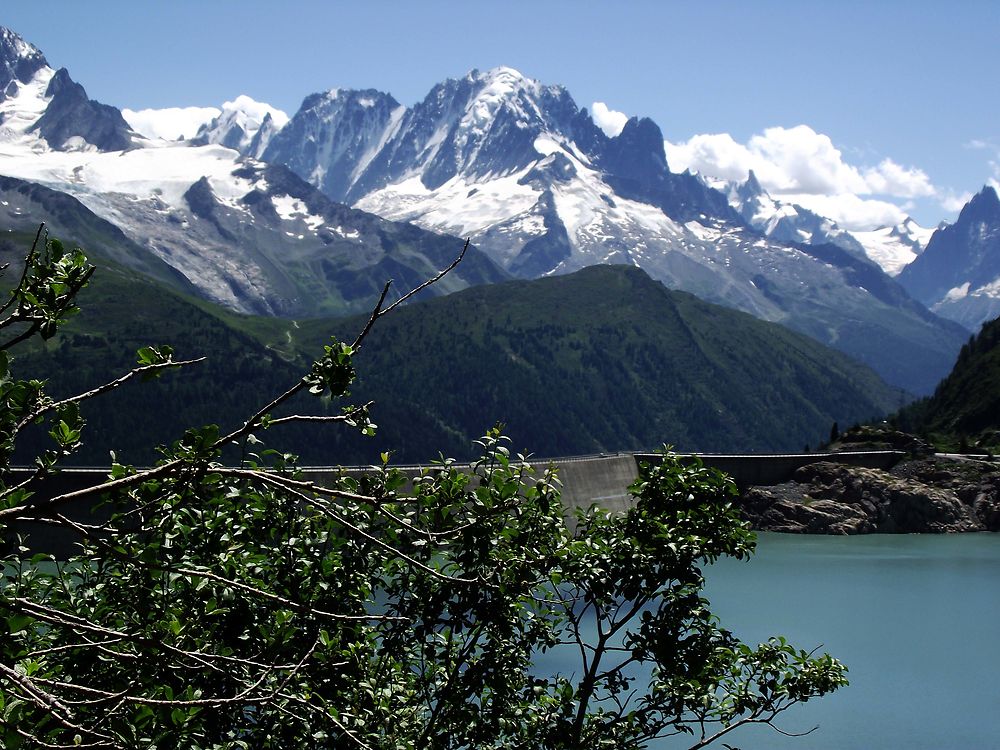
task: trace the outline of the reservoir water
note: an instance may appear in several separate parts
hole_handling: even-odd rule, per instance
[[[1000,534],[827,536],[808,536],[760,533],[757,554],[747,562],[726,559],[706,569],[706,594],[722,624],[753,645],[772,635],[784,635],[796,647],[830,653],[848,666],[851,685],[833,694],[789,709],[777,724],[785,731],[799,733],[819,727],[807,736],[786,737],[764,726],[743,727],[712,746],[723,748],[722,741],[744,750],[1000,750]],[[551,651],[542,669],[568,673],[579,667],[575,652],[561,658]],[[654,744],[655,750],[677,750],[691,745],[681,737]]]
[[[790,710],[780,726],[789,731],[804,731],[818,724],[819,728],[807,737],[787,738],[762,726],[753,728],[726,741],[745,750],[785,749],[814,750],[937,750],[1000,748],[1000,534],[916,535],[885,535],[838,537],[760,534],[757,554],[748,562],[725,560],[707,570],[707,594],[722,622],[744,640],[756,643],[770,635],[785,634],[794,645],[808,649],[818,645],[848,665],[851,685],[834,694]]]

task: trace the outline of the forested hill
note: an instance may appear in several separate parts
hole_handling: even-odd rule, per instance
[[[297,452],[309,463],[370,463],[385,449],[401,461],[422,461],[439,455],[469,457],[473,440],[496,422],[505,422],[516,447],[542,456],[652,448],[668,442],[683,451],[800,449],[825,437],[833,420],[842,424],[883,414],[899,407],[901,396],[864,367],[804,336],[663,287],[635,267],[593,267],[567,276],[486,286],[401,308],[379,322],[356,362],[360,377],[352,398],[377,401],[372,415],[381,428],[376,439],[357,438],[337,428],[263,433],[266,445]],[[51,393],[61,397],[103,382],[129,368],[139,345],[173,344],[179,358],[207,356],[208,362],[93,400],[83,410],[90,425],[77,463],[106,464],[109,450],[137,464],[155,459],[154,445],[176,439],[186,427],[214,422],[229,428],[296,380],[334,332],[351,341],[363,323],[362,318],[295,321],[237,315],[176,293],[97,254],[93,256],[100,268],[81,298],[82,313],[45,346],[16,353],[15,373],[49,378]],[[16,260],[30,239],[12,236],[0,260]],[[296,407],[318,411],[340,408],[311,401]]]
[[[912,404],[901,411],[897,418],[900,427],[909,431],[934,435],[956,449],[961,442],[995,449],[1000,446],[1000,317],[984,324],[979,333],[971,338],[962,348],[952,372],[941,382],[932,396]]]
[[[827,437],[832,422],[850,423],[899,408],[902,396],[870,370],[804,336],[736,311],[703,302],[690,294],[670,291],[638,269],[630,266],[594,266],[566,276],[480,287],[405,308],[379,323],[357,361],[360,377],[353,394],[360,400],[374,399],[381,431],[366,455],[371,461],[377,450],[394,449],[399,460],[425,460],[441,451],[450,456],[469,456],[471,440],[497,421],[503,422],[516,447],[544,456],[652,448],[668,443],[683,451],[755,451],[799,449]],[[325,322],[305,322],[297,334],[315,348],[329,332]],[[345,338],[364,322],[353,318],[334,327]],[[356,456],[357,442],[337,443],[335,454]]]

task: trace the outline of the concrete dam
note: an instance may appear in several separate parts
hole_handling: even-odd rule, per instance
[[[639,477],[639,464],[659,462],[660,453],[620,453],[546,459],[528,459],[537,471],[551,465],[557,470],[562,486],[562,500],[569,507],[588,507],[594,503],[608,510],[625,510],[631,499],[626,489]],[[887,450],[828,453],[773,454],[679,454],[682,460],[699,458],[703,464],[727,473],[742,490],[752,486],[769,486],[789,480],[796,469],[811,463],[828,461],[869,468],[888,469],[904,456],[904,452]],[[324,476],[342,469],[306,468],[304,472],[308,478],[322,485]],[[418,474],[425,466],[397,466],[411,477]],[[363,473],[366,468],[352,467],[346,471]]]
[[[530,460],[537,472],[551,465],[557,470],[562,486],[562,499],[567,508],[586,507],[595,504],[612,511],[624,511],[632,501],[627,489],[638,477],[640,464],[657,462],[661,455],[654,453],[618,453],[586,456]],[[863,451],[857,452],[788,454],[686,454],[681,458],[700,459],[704,465],[718,469],[731,476],[740,488],[778,484],[789,479],[798,468],[814,462],[829,461],[870,468],[888,469],[904,456],[902,451]],[[77,536],[64,527],[44,524],[14,522],[8,530],[26,535],[29,549],[65,558],[71,555]],[[105,469],[66,468],[46,482],[47,492],[55,495],[97,485],[108,477]],[[361,474],[371,469],[367,467],[303,467],[303,478],[321,485],[343,472]],[[76,521],[96,521],[90,508],[64,508],[63,512]],[[427,466],[396,466],[410,477],[416,476]],[[26,478],[30,470],[13,469],[13,475],[22,472]]]

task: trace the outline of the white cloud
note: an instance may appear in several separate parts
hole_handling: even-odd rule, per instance
[[[765,188],[778,194],[797,193],[815,194],[858,193],[865,192],[866,184],[858,170],[844,161],[840,150],[835,147],[828,136],[816,132],[808,126],[799,125],[792,128],[774,127],[765,129],[764,133],[752,136],[748,144],[750,151],[766,163],[775,167],[766,184],[760,177]]]
[[[736,142],[728,133],[695,135],[685,143],[677,144],[666,141],[665,148],[668,163],[673,171],[680,172],[689,169],[707,176],[732,181],[744,180],[751,169],[755,171],[759,180],[773,178],[771,165],[756,156],[745,146]]]
[[[605,102],[594,102],[592,103],[591,114],[595,124],[599,127],[610,137],[615,137],[620,134],[629,118],[627,115],[619,111],[609,109]]]
[[[683,143],[665,143],[668,162],[675,171],[690,169],[706,176],[735,181],[745,180],[751,168],[766,191],[786,202],[795,202],[833,219],[847,228],[868,229],[898,221],[905,216],[905,207],[899,200],[938,195],[926,172],[914,167],[903,167],[887,157],[875,166],[860,166],[848,163],[830,137],[804,124],[789,128],[772,127],[752,136],[745,144],[737,142],[728,133],[695,135]]]
[[[950,212],[959,212],[974,195],[970,192],[958,194],[950,192],[944,195],[940,201],[943,208]]]
[[[173,108],[133,110],[123,108],[122,115],[132,129],[149,138],[159,138],[167,140],[175,140],[181,137],[190,138],[196,134],[201,125],[207,123],[220,114],[221,110],[215,107],[173,107]]]
[[[808,194],[788,194],[782,196],[782,200],[800,205],[820,215],[830,218],[849,231],[867,231],[884,226],[893,226],[903,221],[907,216],[907,211],[903,207],[888,201],[864,198],[848,193],[826,195]]]
[[[871,193],[911,198],[934,196],[937,192],[926,174],[922,170],[915,168],[905,168],[886,158],[879,164],[877,169],[870,168],[865,170],[865,177]]]
[[[846,162],[841,152],[827,135],[819,133],[804,124],[791,128],[773,127],[751,137],[746,144],[739,143],[726,133],[696,135],[684,143],[666,143],[668,161],[674,170],[690,169],[709,176],[730,180],[744,180],[751,168],[765,189],[776,195],[800,194],[823,195],[841,194],[880,195],[908,198],[934,195],[936,191],[925,172],[917,168],[906,168],[887,158],[875,167],[860,168]]]

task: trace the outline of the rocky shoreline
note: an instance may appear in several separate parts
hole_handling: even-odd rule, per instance
[[[811,464],[797,470],[790,481],[769,487],[753,487],[742,493],[741,504],[743,514],[756,530],[812,534],[927,533],[1000,531],[1000,462],[964,457],[947,457],[939,455],[920,455],[900,462],[888,471],[850,466],[828,461]]]

